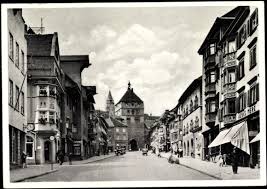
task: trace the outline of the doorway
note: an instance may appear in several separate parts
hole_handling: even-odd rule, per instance
[[[50,141],[46,141],[44,144],[44,148],[45,162],[52,160],[50,159],[51,147],[51,142]]]
[[[130,147],[131,151],[137,151],[138,150],[137,141],[134,139],[133,138],[130,142]]]

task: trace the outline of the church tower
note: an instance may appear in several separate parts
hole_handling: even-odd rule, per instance
[[[144,104],[143,102],[134,92],[130,82],[128,84],[128,88],[125,93],[120,100],[115,106],[116,110],[116,115],[121,117],[124,119],[124,123],[128,126],[128,142],[129,148],[133,151],[137,150],[144,147]]]
[[[108,112],[110,117],[114,117],[115,115],[115,107],[113,98],[111,94],[111,91],[109,91],[108,96],[106,102],[106,111]]]

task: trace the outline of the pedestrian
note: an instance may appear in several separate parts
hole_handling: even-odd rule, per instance
[[[223,165],[221,166],[226,166],[226,164],[227,154],[225,152],[222,156],[223,161]]]
[[[239,156],[237,150],[236,146],[235,148],[234,146],[233,151],[231,155],[231,160],[233,172],[235,174],[237,174],[238,166],[238,160]]]
[[[68,155],[69,163],[69,165],[72,165],[72,155],[71,151]]]
[[[218,162],[217,162],[220,167],[224,166],[223,165],[223,159],[221,154],[219,154],[218,158]]]
[[[21,155],[21,158],[22,168],[26,168],[27,167],[26,162],[26,158],[27,156],[24,150]]]
[[[61,149],[58,153],[59,164],[62,165],[64,161],[64,155]]]

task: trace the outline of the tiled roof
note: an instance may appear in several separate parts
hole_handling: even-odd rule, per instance
[[[139,103],[143,103],[143,101],[134,93],[132,88],[130,89],[129,87],[128,90],[126,92],[117,104],[119,104],[121,102],[131,103],[134,102]]]
[[[27,43],[27,53],[30,57],[31,55],[36,56],[49,56],[51,55],[53,36],[54,38],[54,34],[47,34],[43,35],[35,34],[28,34],[30,35],[26,35]]]
[[[109,126],[110,127],[127,127],[127,125],[116,119],[112,117],[107,118],[105,119]]]

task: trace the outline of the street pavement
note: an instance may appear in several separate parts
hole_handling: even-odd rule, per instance
[[[258,168],[254,168],[254,169],[247,167],[238,167],[238,174],[233,174],[232,168],[231,164],[224,167],[219,166],[219,164],[217,163],[210,162],[201,160],[196,158],[186,157],[182,157],[184,158],[179,158],[179,161],[181,165],[188,167],[214,177],[218,179],[227,180],[231,180],[252,179],[260,179],[260,169]],[[161,153],[161,156],[167,159],[172,154],[170,153]]]
[[[64,164],[55,172],[38,177],[24,180],[24,182],[35,182],[50,181],[48,182],[63,181],[67,182],[74,181],[88,181],[86,182],[95,181],[134,181],[177,180],[215,180],[215,178],[207,175],[195,170],[176,164],[172,164],[168,163],[165,158],[159,158],[154,154],[148,153],[148,156],[143,156],[141,152],[137,151],[138,152],[128,152],[121,156],[115,156],[99,161],[91,162],[80,164],[76,164],[72,165]]]

